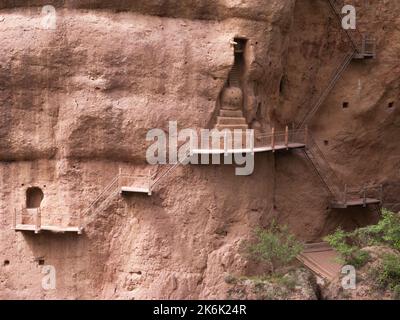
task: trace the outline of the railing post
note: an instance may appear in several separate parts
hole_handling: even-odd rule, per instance
[[[118,190],[121,191],[122,183],[121,184],[122,176],[122,168],[119,168],[119,172],[117,178],[117,182]]]
[[[12,224],[13,230],[16,230],[17,218],[17,211],[15,207],[13,213]]]
[[[289,147],[289,128],[290,127],[286,126],[285,131],[285,145],[288,151]]]
[[[228,155],[228,142],[227,144],[228,136],[228,131],[226,130],[224,130],[224,154],[226,158]]]
[[[255,141],[254,133],[254,129],[251,129],[250,134],[250,144],[251,154],[254,155],[254,139]]]
[[[366,54],[367,44],[367,39],[365,33],[362,38],[362,53],[363,55]]]
[[[307,148],[308,145],[308,138],[309,140],[308,133],[308,127],[306,124],[304,131],[304,143]]]
[[[364,184],[363,189],[363,205],[365,208],[367,203],[366,202],[367,193],[366,195],[366,187]]]
[[[40,231],[41,227],[41,212],[40,208],[37,208],[35,216],[35,232],[37,235]]]
[[[273,152],[275,152],[275,127],[272,127],[271,132],[271,147]]]
[[[384,194],[383,184],[381,184],[380,187],[380,200],[382,206],[383,204],[383,192]]]
[[[83,228],[82,219],[82,212],[80,211],[78,215],[78,234],[81,235],[82,233]]]

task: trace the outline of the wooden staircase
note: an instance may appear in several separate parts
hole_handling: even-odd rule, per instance
[[[303,151],[305,156],[312,165],[313,169],[320,179],[330,196],[329,203],[330,201],[330,207],[336,209],[346,209],[350,207],[355,207],[360,206],[364,207],[371,206],[380,206],[382,203],[382,199],[383,195],[382,186],[364,186],[360,188],[350,188],[339,179],[332,169],[324,155],[311,135],[309,134],[306,148]]]

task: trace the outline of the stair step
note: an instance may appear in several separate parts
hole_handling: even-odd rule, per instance
[[[217,124],[220,125],[234,125],[238,124],[242,125],[246,125],[246,119],[243,117],[223,117],[219,116],[217,119]]]
[[[221,109],[220,112],[220,116],[223,117],[243,117],[243,113],[242,110],[227,110]]]
[[[246,124],[238,124],[228,125],[224,124],[219,125],[219,124],[215,126],[215,128],[221,131],[226,129],[231,130],[239,129],[244,130],[248,129],[248,125]]]

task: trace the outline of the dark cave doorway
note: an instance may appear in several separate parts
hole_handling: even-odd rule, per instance
[[[40,208],[41,203],[44,197],[44,193],[43,192],[40,188],[36,187],[31,187],[26,190],[26,207],[29,209],[33,209]]]

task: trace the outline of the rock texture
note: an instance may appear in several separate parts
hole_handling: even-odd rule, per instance
[[[167,129],[169,120],[177,120],[179,128],[209,128],[217,107],[217,101],[234,61],[231,39],[239,36],[248,38],[248,50],[245,116],[248,123],[257,123],[258,130],[264,131],[297,121],[329,81],[330,74],[348,48],[325,0],[193,1],[189,3],[162,0],[138,1],[75,0],[53,1],[57,16],[57,29],[43,29],[41,9],[50,1],[21,1],[1,1],[0,8],[0,184],[0,298],[133,299],[197,299],[226,298],[230,285],[224,280],[227,274],[240,275],[249,271],[247,263],[240,254],[240,244],[256,226],[268,224],[273,218],[288,225],[302,241],[317,240],[340,224],[346,227],[365,224],[375,218],[364,209],[344,213],[327,210],[326,194],[318,178],[303,158],[294,153],[257,155],[254,174],[247,177],[235,176],[233,166],[182,166],[159,185],[152,196],[111,197],[97,214],[84,216],[85,235],[15,233],[12,229],[13,211],[25,206],[25,192],[28,187],[38,186],[44,191],[43,212],[67,223],[77,218],[120,170],[130,174],[141,174],[162,169],[148,166],[145,158],[147,130],[155,128]],[[358,184],[365,181],[379,183],[396,181],[399,177],[398,155],[400,150],[395,138],[399,131],[398,28],[399,4],[379,1],[362,10],[360,22],[364,30],[375,32],[378,39],[378,60],[353,63],[312,122],[312,130],[318,142],[329,140],[328,146],[321,145],[332,165],[346,181]],[[55,266],[57,274],[56,290],[42,290],[42,264]],[[350,101],[350,108],[345,110],[340,106],[343,99]],[[391,197],[395,198],[399,188],[391,188]]]

